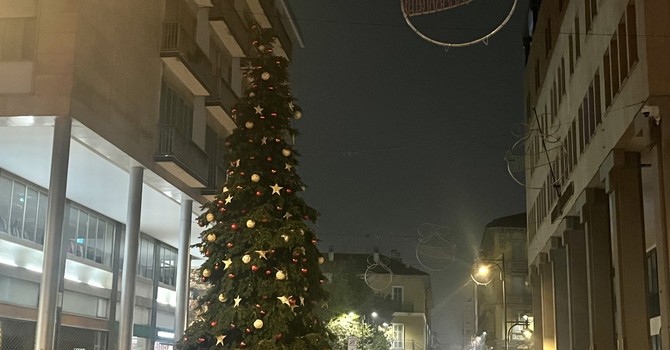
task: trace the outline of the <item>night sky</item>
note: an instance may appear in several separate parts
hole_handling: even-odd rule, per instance
[[[371,252],[376,246],[383,255],[399,257],[417,268],[430,268],[433,290],[433,330],[438,334],[442,349],[461,349],[463,301],[473,293],[468,273],[485,225],[494,219],[524,211],[524,188],[516,184],[507,173],[505,154],[518,139],[513,134],[523,120],[523,98],[522,85],[524,62],[522,39],[527,7],[527,1],[520,1],[511,22],[485,44],[446,50],[422,40],[405,24],[398,1],[380,0],[291,0],[291,5],[303,35],[305,48],[295,48],[290,80],[294,94],[303,110],[303,117],[296,125],[301,134],[296,141],[296,150],[301,154],[298,172],[308,186],[304,199],[321,213],[316,229],[324,252],[332,247],[336,252]],[[511,1],[478,0],[466,6],[426,17],[415,18],[413,23],[436,39],[451,41],[469,40],[484,35],[502,21],[511,6]],[[453,259],[424,259],[424,266],[416,260],[417,245],[434,255],[454,253]],[[432,233],[434,227],[440,227],[439,235]]]

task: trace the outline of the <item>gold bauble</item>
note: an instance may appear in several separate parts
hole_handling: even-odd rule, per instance
[[[263,328],[264,324],[262,320],[260,319],[256,319],[253,324],[254,328],[259,329]]]
[[[261,79],[265,81],[269,80],[270,78],[270,73],[268,72],[263,72],[261,75]]]
[[[247,219],[246,226],[249,228],[254,228],[256,223],[254,220],[249,219],[248,221]]]
[[[215,220],[215,218],[214,214],[210,213],[209,212],[206,216],[206,220],[209,222],[211,222]]]
[[[245,123],[245,127],[248,129],[252,129],[254,127],[254,123],[252,121],[248,121]]]
[[[282,149],[282,151],[281,151],[283,155],[287,157],[291,155],[291,150],[289,149]]]
[[[248,264],[251,260],[251,256],[249,254],[245,254],[242,258],[242,262],[246,264]]]
[[[252,174],[251,177],[251,181],[255,183],[259,182],[261,178],[259,174]]]
[[[319,257],[318,258],[318,262],[319,264],[323,264],[325,262],[325,258],[321,256]]]
[[[204,277],[210,277],[211,275],[211,271],[209,269],[205,268],[204,270],[203,268],[202,275]]]
[[[286,277],[285,273],[282,271],[280,270],[276,272],[276,279],[279,280],[284,280]]]
[[[220,295],[219,293],[218,300],[221,302],[225,302],[227,300],[226,296],[222,293]]]
[[[208,242],[212,242],[216,241],[217,238],[215,234],[211,233],[207,235],[206,238]]]
[[[296,110],[294,113],[294,117],[296,120],[301,119],[302,115],[302,112],[300,110]]]

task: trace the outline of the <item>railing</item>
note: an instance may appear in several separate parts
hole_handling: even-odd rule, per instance
[[[423,344],[415,342],[414,340],[410,340],[408,341],[393,341],[392,343],[391,350],[424,350],[425,348]]]
[[[206,185],[208,177],[208,159],[207,154],[188,138],[186,137],[172,125],[161,125],[159,132],[159,143],[157,152],[155,156],[155,161],[173,161],[192,176],[202,183]]]
[[[213,72],[212,64],[207,56],[200,48],[195,41],[194,34],[188,33],[178,21],[169,21],[163,23],[163,34],[161,46],[161,57],[177,57],[206,89],[211,93],[215,88],[216,82]]]
[[[514,273],[527,273],[528,271],[528,264],[526,260],[520,259],[513,259],[511,262],[511,272]]]
[[[220,105],[227,113],[231,110],[234,104],[238,102],[239,98],[235,93],[230,86],[227,81],[220,77],[216,77],[216,81],[210,94],[210,96],[206,97],[205,103],[208,105]]]
[[[395,302],[394,309],[394,311],[399,312],[413,312],[415,311],[414,307],[414,303],[410,302]]]

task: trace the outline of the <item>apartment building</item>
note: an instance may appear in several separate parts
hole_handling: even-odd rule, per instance
[[[275,52],[290,59],[294,47],[302,47],[302,39],[286,0],[182,0],[140,1],[0,0],[0,346],[4,349],[172,349],[173,338],[182,334],[186,317],[190,255],[200,256],[188,247],[199,235],[200,228],[192,224],[201,204],[224,183],[226,167],[220,145],[235,126],[229,112],[247,86],[239,67],[253,48],[247,30],[252,22],[276,31]]]
[[[393,301],[394,309],[388,326],[393,328],[393,340],[391,346],[391,350],[424,350],[431,349],[431,323],[432,293],[429,274],[404,263],[398,259],[390,258],[375,252],[371,254],[357,253],[335,253],[330,250],[321,269],[326,276],[332,276],[333,271],[338,270],[334,266],[340,262],[347,262],[348,266],[356,266],[357,271],[371,288],[370,293],[376,293],[388,297]]]
[[[486,331],[486,344],[494,349],[526,349],[530,342],[524,336],[523,331],[526,326],[532,330],[532,313],[531,290],[528,285],[528,272],[526,212],[496,219],[486,225],[480,247],[479,262],[490,265],[491,282],[486,285],[476,285],[477,336]],[[529,320],[528,325],[523,322]]]
[[[670,70],[666,67],[670,48],[668,18],[670,11],[666,2],[657,0],[569,1],[531,1],[528,30],[531,35],[525,77],[527,139],[525,160],[527,185],[528,257],[533,295],[535,349],[670,349],[668,334],[669,303],[668,294],[668,240],[670,152],[664,149],[670,139],[670,124],[662,119],[670,110]]]

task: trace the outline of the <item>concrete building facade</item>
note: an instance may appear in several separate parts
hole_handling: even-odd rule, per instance
[[[526,349],[530,342],[524,336],[522,332],[524,326],[523,321],[529,320],[528,326],[532,329],[532,311],[531,290],[528,285],[527,243],[526,214],[522,213],[496,219],[487,224],[482,239],[480,247],[479,258],[482,263],[493,262],[496,268],[490,271],[493,278],[489,284],[476,286],[477,335],[481,336],[486,331],[486,344],[494,349]]]
[[[290,59],[293,48],[303,46],[301,36],[286,0],[217,0],[109,1],[36,0],[20,1],[0,0],[0,343],[10,349],[170,349],[174,337],[179,336],[185,327],[191,254],[190,243],[198,238],[200,228],[192,224],[202,202],[221,188],[226,169],[221,142],[236,126],[228,113],[247,87],[240,67],[252,48],[247,28],[254,22],[276,33],[275,52]]]
[[[669,349],[668,326],[669,312],[668,237],[670,161],[670,124],[662,118],[670,111],[670,72],[666,65],[670,51],[669,28],[666,23],[670,9],[665,1],[617,0],[608,2],[592,0],[560,1],[531,1],[527,63],[525,78],[527,139],[525,163],[529,261],[535,321],[535,349]]]

